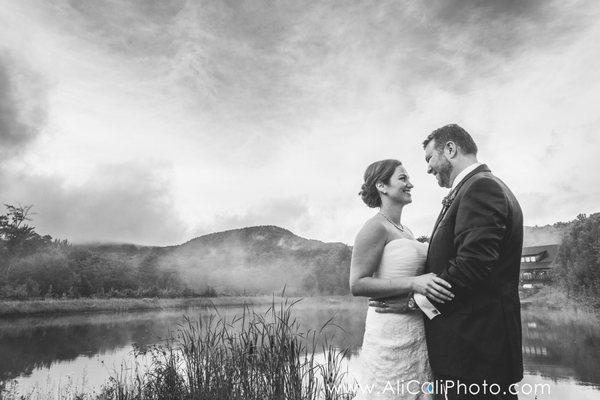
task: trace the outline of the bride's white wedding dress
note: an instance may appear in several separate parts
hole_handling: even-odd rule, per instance
[[[420,388],[422,383],[431,381],[432,376],[426,347],[423,316],[418,312],[404,314],[378,313],[370,306],[367,313],[362,347],[358,360],[354,364],[352,373],[360,387],[354,400],[373,399],[431,399],[429,395],[415,394]],[[414,276],[422,274],[424,270],[428,244],[405,238],[391,240],[385,246],[379,267],[373,277],[392,278]]]

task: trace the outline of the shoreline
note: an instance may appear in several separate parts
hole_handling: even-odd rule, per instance
[[[286,301],[290,302],[302,299],[319,302],[324,306],[337,304],[349,301],[361,301],[360,299],[342,295],[320,296],[284,296],[263,295],[259,296],[230,296],[183,298],[113,298],[99,299],[95,298],[35,300],[0,300],[0,319],[6,319],[40,315],[60,315],[84,313],[148,311],[153,310],[180,309],[191,307],[210,307],[214,306],[221,307],[251,305],[268,305],[274,302],[278,304]]]
[[[341,302],[360,300],[349,295],[313,296],[291,296],[287,297],[267,295],[259,296],[231,296],[209,297],[179,298],[86,298],[72,299],[0,300],[0,318],[14,318],[41,315],[53,315],[100,312],[120,312],[171,309],[194,307],[209,307],[216,306],[221,307],[251,305],[266,305],[273,302],[280,303],[286,300],[291,301],[299,299],[312,299],[329,305]],[[529,295],[521,294],[521,304],[523,308],[545,308],[553,309],[569,307],[582,308],[592,312],[599,312],[598,308],[592,307],[593,301],[578,300],[568,297],[564,291],[554,286],[545,286],[538,291]]]
[[[224,296],[218,297],[174,298],[113,298],[99,299],[95,298],[35,300],[8,300],[0,301],[0,318],[9,318],[42,315],[52,315],[103,312],[122,312],[152,310],[172,309],[194,307],[231,306],[254,305],[268,304],[274,301],[278,303],[284,300],[279,296]]]

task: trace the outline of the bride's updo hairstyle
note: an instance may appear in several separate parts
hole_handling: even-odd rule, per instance
[[[385,159],[387,160],[376,161],[368,166],[364,174],[364,182],[359,193],[359,194],[366,205],[372,208],[381,207],[381,200],[379,192],[376,185],[379,181],[385,184],[389,184],[391,177],[395,171],[396,167],[402,165],[400,161],[393,159]]]

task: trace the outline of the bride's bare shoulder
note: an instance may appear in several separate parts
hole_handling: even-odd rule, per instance
[[[374,241],[383,239],[387,239],[388,232],[385,226],[379,217],[377,214],[366,221],[356,236],[356,241],[361,240]]]

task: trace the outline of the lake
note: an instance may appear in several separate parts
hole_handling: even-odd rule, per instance
[[[161,311],[25,317],[0,320],[0,381],[16,380],[20,393],[28,393],[34,390],[46,393],[49,399],[53,391],[69,386],[79,388],[84,387],[88,393],[96,389],[112,375],[122,373],[133,365],[133,350],[135,346],[152,345],[176,331],[186,315],[192,318],[206,318],[217,312],[226,318],[241,314],[242,307],[222,307],[217,309],[205,308],[193,308]],[[523,350],[526,375],[522,383],[524,391],[537,385],[544,393],[538,392],[537,399],[572,399],[583,400],[600,398],[600,320],[598,315],[585,312],[576,308],[555,310],[526,308],[522,310],[523,334]],[[305,299],[295,306],[295,315],[302,329],[318,329],[331,318],[340,328],[330,326],[325,330],[336,346],[350,349],[347,361],[351,364],[359,352],[364,330],[364,320],[367,308],[365,301],[359,299],[332,298],[323,300]],[[535,394],[520,394],[520,399],[536,399]],[[255,306],[256,310],[265,311],[267,306]]]

